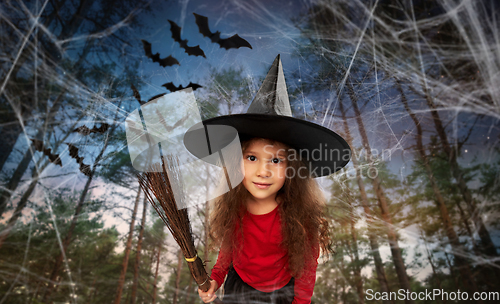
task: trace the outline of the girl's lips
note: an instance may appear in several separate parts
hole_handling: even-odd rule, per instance
[[[257,188],[262,189],[266,189],[270,187],[271,185],[272,184],[260,183],[253,182],[253,183]]]

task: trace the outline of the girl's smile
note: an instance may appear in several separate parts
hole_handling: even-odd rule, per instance
[[[271,184],[263,183],[259,183],[253,182],[253,184],[255,184],[257,188],[262,189],[266,189],[271,186]]]

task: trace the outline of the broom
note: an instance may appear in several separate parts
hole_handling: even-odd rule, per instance
[[[137,175],[141,187],[145,193],[148,200],[166,225],[182,251],[192,275],[201,290],[205,292],[209,290],[211,286],[209,278],[202,261],[198,256],[195,247],[188,213],[186,208],[179,209],[175,201],[172,183],[182,187],[178,161],[169,156],[166,161],[170,175],[170,180],[162,157],[162,164],[156,164],[152,165],[151,172],[146,172]],[[212,303],[220,304],[224,303],[220,299],[216,298]]]

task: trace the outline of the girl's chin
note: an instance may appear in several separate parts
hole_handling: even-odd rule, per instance
[[[276,197],[276,193],[268,194],[270,193],[260,193],[257,191],[249,191],[254,201],[265,201],[270,199],[274,199]]]

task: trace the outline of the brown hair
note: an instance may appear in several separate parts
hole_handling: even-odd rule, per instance
[[[328,222],[325,217],[325,204],[324,199],[316,181],[307,174],[300,176],[296,174],[288,174],[284,184],[277,194],[277,198],[280,202],[279,209],[282,222],[282,246],[288,250],[289,270],[292,276],[299,277],[302,273],[307,257],[311,257],[316,255],[315,251],[319,249],[327,256],[331,251],[331,241]],[[212,241],[212,248],[221,246],[230,250],[241,247],[236,245],[235,227],[239,220],[241,228],[241,221],[245,210],[245,202],[251,196],[241,182],[237,187],[216,199],[210,218],[210,237]],[[291,158],[288,162],[288,168],[297,173],[300,167],[302,170],[307,167],[303,161]],[[255,138],[242,143],[243,153],[253,141],[262,139]],[[291,149],[280,142],[264,139],[267,143],[283,145],[287,150]],[[243,233],[241,229],[238,233]]]

